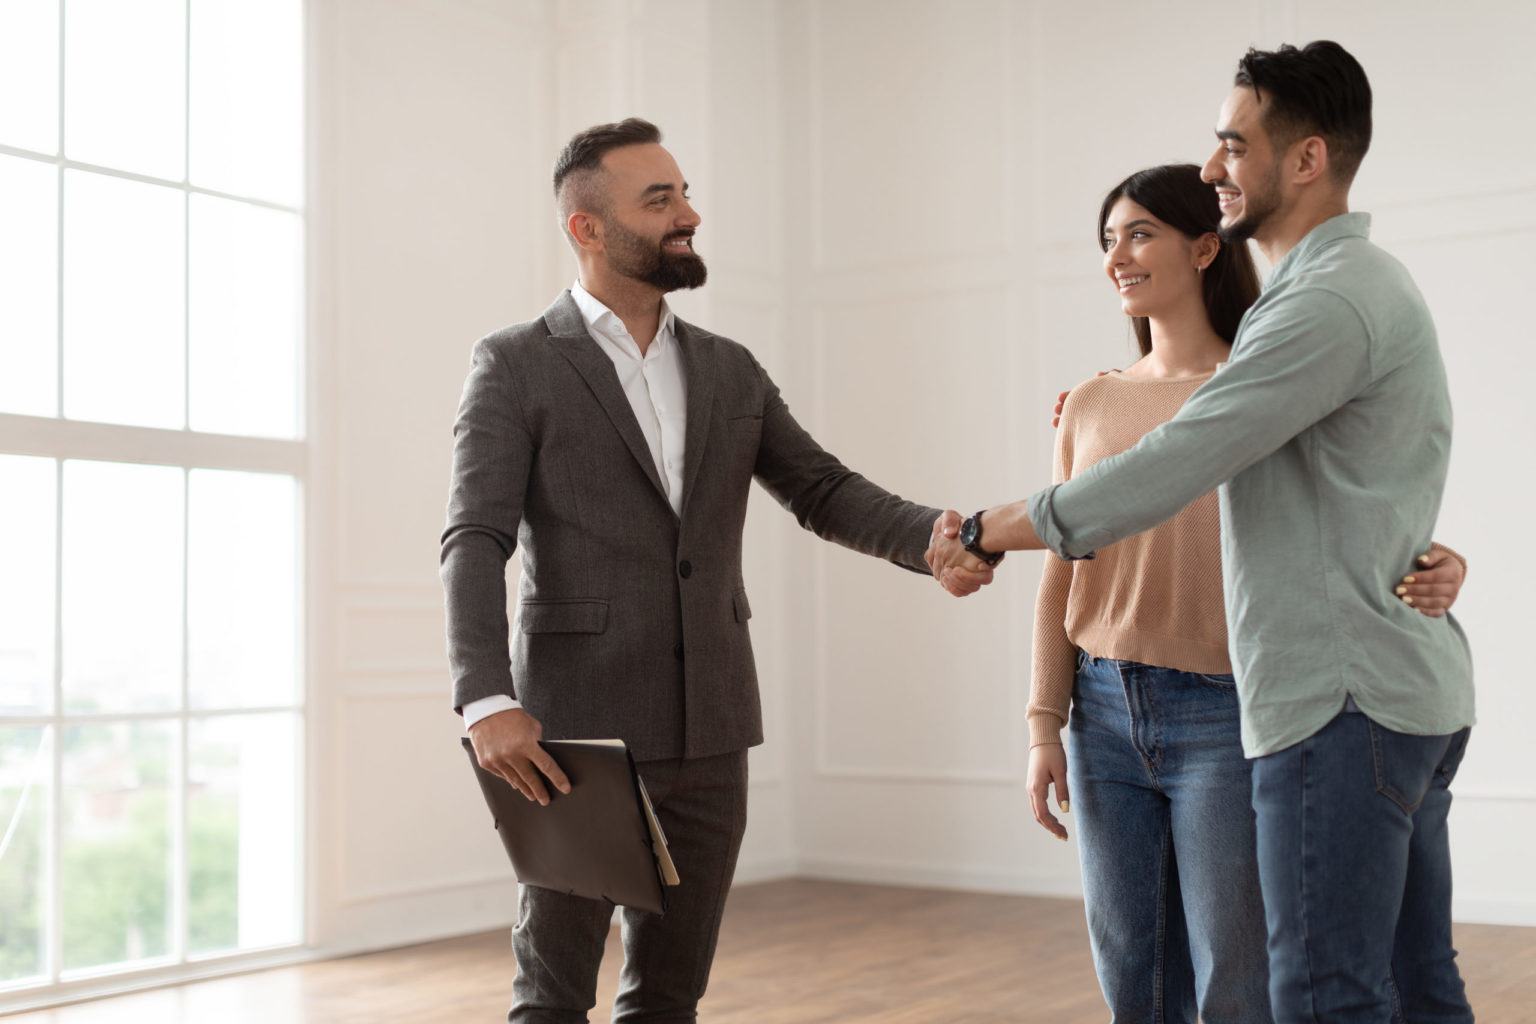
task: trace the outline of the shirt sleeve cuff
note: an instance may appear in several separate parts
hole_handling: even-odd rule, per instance
[[[1028,716],[1028,722],[1031,748],[1045,744],[1058,744],[1062,743],[1061,733],[1065,723],[1053,713],[1040,713]]]
[[[472,701],[463,706],[462,713],[466,731],[477,722],[492,715],[503,711],[521,708],[520,702],[507,694],[495,694],[490,696]]]
[[[1059,485],[1053,485],[1033,494],[1028,500],[1028,515],[1038,537],[1045,547],[1064,560],[1087,560],[1095,557],[1092,549],[1076,554],[1069,553],[1067,536],[1057,520],[1054,505],[1055,495]]]

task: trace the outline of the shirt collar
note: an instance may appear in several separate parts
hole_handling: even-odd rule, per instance
[[[1340,240],[1350,237],[1369,238],[1371,219],[1370,214],[1362,212],[1351,212],[1332,217],[1311,229],[1272,270],[1266,288],[1286,278],[1297,266],[1307,262],[1324,248]]]
[[[571,287],[570,291],[589,333],[599,333],[609,338],[628,337],[628,333],[621,320],[614,312],[584,288],[578,279]],[[674,335],[674,315],[664,296],[661,301],[657,340],[664,344]]]

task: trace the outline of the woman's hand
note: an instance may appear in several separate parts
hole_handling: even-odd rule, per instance
[[[1063,410],[1065,401],[1070,392],[1068,391],[1062,391],[1058,396],[1054,409],[1052,423],[1052,427],[1058,427]],[[1104,376],[1109,371],[1098,371],[1095,376]]]
[[[1064,841],[1068,838],[1067,830],[1051,812],[1048,801],[1049,786],[1054,785],[1058,803],[1062,813],[1070,813],[1066,755],[1062,743],[1044,743],[1031,748],[1029,756],[1028,787],[1031,807],[1036,821],[1051,834]]]
[[[1394,593],[1401,600],[1428,617],[1443,617],[1456,600],[1465,578],[1466,567],[1453,553],[1442,547],[1433,547],[1430,551],[1418,557],[1417,568],[1394,586]]]

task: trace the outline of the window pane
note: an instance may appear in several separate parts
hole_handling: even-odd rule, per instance
[[[258,5],[245,0],[193,0],[191,10],[190,177],[194,185],[295,206],[302,201],[303,55],[302,4],[297,0],[266,0]]]
[[[65,155],[73,160],[179,181],[185,173],[185,81],[186,51],[185,0],[69,0],[65,7]]]
[[[0,714],[46,713],[52,709],[55,630],[55,585],[56,463],[50,459],[0,455],[0,535]]]
[[[53,417],[57,411],[57,173],[54,165],[0,155],[0,366],[0,411]],[[0,103],[0,110],[28,104]],[[7,95],[0,84],[0,96]]]
[[[191,701],[194,707],[272,706],[291,703],[297,700],[298,658],[298,572],[296,487],[292,478],[267,474],[196,470],[190,473],[188,560],[188,648]]]
[[[172,779],[176,731],[172,722],[135,722],[71,727],[64,729],[61,871],[64,969],[71,970],[166,956],[172,949],[171,919]]]
[[[0,32],[0,96],[9,98],[0,104],[0,144],[52,154],[57,151],[58,129],[58,36],[59,12],[57,0],[6,0],[0,7],[0,19],[5,27]],[[13,102],[13,97],[26,97],[25,102]]]
[[[302,332],[302,222],[298,216],[213,197],[193,195],[190,206],[190,426],[197,431],[293,438],[298,426],[299,362]]]
[[[177,468],[76,461],[64,463],[62,619],[64,704],[68,712],[164,710],[180,705],[182,648],[183,472]]]
[[[71,418],[180,429],[184,423],[184,197],[181,191],[84,172],[66,172],[64,202],[64,413]]]
[[[300,754],[297,716],[285,714],[223,717],[192,723],[189,736],[188,869],[188,951],[194,955],[291,943],[299,938],[299,872],[298,807]]]
[[[48,810],[51,803],[51,731],[40,727],[0,727],[0,984],[44,973],[46,952],[46,871]]]

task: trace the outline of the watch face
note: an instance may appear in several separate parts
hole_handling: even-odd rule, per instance
[[[963,521],[959,534],[959,539],[963,547],[970,549],[977,541],[979,530],[979,524],[978,517],[972,516]]]

